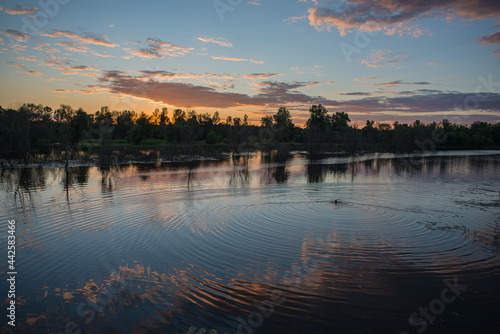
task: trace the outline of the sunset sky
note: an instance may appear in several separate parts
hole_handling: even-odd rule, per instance
[[[426,123],[447,118],[453,122],[470,124],[476,121],[500,122],[500,0],[447,0],[425,1],[360,0],[336,1],[304,0],[215,0],[144,1],[92,0],[35,0],[30,1],[0,1],[0,107],[9,108],[27,102],[39,103],[56,108],[63,103],[93,113],[105,105],[114,110],[132,110],[152,113],[155,108],[169,107],[169,115],[174,108],[191,108],[200,113],[219,111],[222,117],[248,114],[253,124],[257,124],[262,116],[275,113],[280,106],[287,106],[296,124],[304,124],[311,104],[324,104],[330,112],[346,111],[355,123],[364,124],[367,119],[383,122],[412,122],[417,119]]]

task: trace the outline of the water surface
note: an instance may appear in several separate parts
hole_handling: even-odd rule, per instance
[[[273,158],[257,155],[226,160],[184,163],[124,165],[102,169],[97,167],[51,168],[36,167],[2,172],[0,192],[2,204],[0,210],[2,245],[7,241],[7,220],[16,219],[17,318],[16,333],[57,333],[77,327],[84,333],[204,333],[270,333],[459,333],[488,332],[499,325],[500,298],[500,152],[474,151],[399,156],[388,154],[312,159],[299,155],[292,158]],[[1,277],[7,277],[6,253],[1,259]],[[3,319],[2,332],[11,330]],[[7,296],[5,284],[1,293]]]

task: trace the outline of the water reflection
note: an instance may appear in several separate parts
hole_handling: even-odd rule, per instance
[[[250,156],[237,156],[232,158],[232,164],[233,166],[230,175],[228,185],[235,187],[248,187],[251,181],[249,169],[249,164]]]
[[[262,157],[267,167],[261,179],[261,183],[269,185],[274,183],[281,184],[286,184],[290,177],[291,173],[286,163],[292,158],[288,155],[284,154],[279,154],[279,152],[271,152],[271,154],[266,155]]]
[[[68,169],[48,168],[3,171],[0,181],[1,218],[18,220],[17,234],[20,278],[19,319],[25,319],[16,330],[23,332],[60,332],[72,318],[84,332],[186,333],[192,327],[235,333],[241,325],[243,332],[266,333],[382,333],[418,330],[408,320],[410,315],[439,297],[448,279],[467,286],[455,303],[450,303],[426,332],[480,332],[495,324],[500,291],[496,280],[500,272],[500,177],[500,156],[435,156],[417,157],[378,155],[315,158],[271,155],[235,157],[227,160],[159,164],[123,165],[106,168],[78,167]],[[261,311],[262,320],[252,322],[248,317]],[[342,201],[336,205],[331,201],[338,198]]]
[[[111,197],[113,193],[113,176],[115,168],[116,167],[102,167],[101,169],[100,167],[101,177],[100,183],[101,185],[101,193],[106,197]]]

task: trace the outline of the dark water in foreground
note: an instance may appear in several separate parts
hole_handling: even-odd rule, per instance
[[[8,333],[13,328],[7,325],[7,220],[16,219],[16,333],[162,333],[479,333],[496,332],[500,322],[500,155],[478,152],[459,152],[441,156],[404,158],[387,155],[311,160],[301,156],[284,160],[256,156],[234,160],[179,164],[118,166],[102,170],[96,167],[74,167],[67,176],[63,168],[36,168],[3,172],[0,188],[0,234],[3,252],[0,256],[0,276],[2,280],[1,330]]]

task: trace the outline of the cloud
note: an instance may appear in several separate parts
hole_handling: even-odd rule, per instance
[[[263,80],[278,76],[281,76],[285,74],[279,73],[252,73],[250,74],[245,74],[242,76],[246,79],[257,80]]]
[[[36,62],[39,60],[33,57],[19,56],[21,57],[17,57],[17,59],[22,60]]]
[[[11,15],[17,15],[28,14],[32,15],[36,13],[38,9],[39,8],[31,7],[28,8],[18,5],[17,4],[16,8],[12,9],[7,8],[3,9],[4,12]],[[2,8],[0,5],[0,10],[2,10]]]
[[[45,80],[48,82],[57,81],[68,81],[65,79],[57,78],[53,77],[51,77]]]
[[[90,89],[86,89],[80,90],[81,93],[86,94],[98,94],[109,93],[109,89],[110,88],[99,85],[90,85],[85,87]]]
[[[49,33],[40,33],[40,35],[47,37],[59,38],[64,37],[72,39],[75,42],[79,44],[88,44],[105,46],[110,47],[116,47],[119,45],[107,41],[107,35],[96,36],[92,35],[87,35],[83,36],[69,31],[57,30]]]
[[[296,103],[305,104],[323,104],[327,105],[337,103],[319,96],[312,96],[299,92],[297,89],[315,86],[321,84],[315,81],[301,82],[294,82],[290,83],[286,82],[268,81],[264,81],[254,85],[261,87],[257,89],[259,93],[256,97],[263,98],[270,102],[266,103],[271,106],[275,106],[281,104],[298,104]]]
[[[208,72],[203,74],[205,75],[204,76],[217,79],[226,80],[240,80],[235,76],[227,74],[216,74]]]
[[[43,75],[41,72],[33,70],[29,70],[24,64],[16,63],[12,61],[8,61],[4,63],[6,63],[10,66],[19,69],[21,73],[22,72],[25,73],[38,76]]]
[[[163,42],[159,39],[151,38],[144,40],[149,44],[148,48],[144,48],[130,51],[130,54],[137,57],[146,58],[164,58],[164,56],[177,57],[183,56],[193,50],[193,48],[185,47],[178,46],[168,42]]]
[[[16,63],[12,61],[6,61],[8,62],[4,62],[6,63],[10,66],[15,68],[26,69],[26,66],[24,64]]]
[[[23,33],[16,30],[13,30],[9,29],[7,30],[0,30],[0,34],[2,34],[9,37],[14,39],[18,41],[25,41],[33,37],[34,36],[26,33]]]
[[[393,81],[385,83],[381,83],[373,84],[368,85],[368,86],[379,87],[392,87],[402,85],[428,85],[431,83],[427,82],[416,82],[410,83],[412,82],[406,82],[402,80],[393,80]]]
[[[381,50],[373,50],[370,55],[370,57],[367,61],[366,59],[362,60],[362,63],[369,67],[376,68],[391,66],[399,65],[401,63],[411,60],[411,57],[406,55],[400,54],[395,54],[394,56],[390,50],[385,51]]]
[[[69,67],[69,69],[77,71],[94,71],[95,69],[94,67],[85,65],[79,65],[77,66],[73,66]]]
[[[379,76],[374,76],[376,77],[362,78],[356,78],[352,80],[354,81],[364,83],[374,80],[382,78]]]
[[[99,72],[100,71],[93,66],[81,65],[72,65],[68,59],[64,57],[58,57],[49,53],[49,59],[43,62],[44,65],[58,70],[61,74],[66,75],[78,75],[76,74],[92,77],[96,77],[100,75],[94,72]]]
[[[465,114],[457,108],[464,105],[464,101],[469,101],[472,96],[477,98],[477,105],[473,109],[480,112],[493,114],[500,112],[500,94],[480,93],[445,92],[436,90],[421,89],[394,97],[380,96],[371,96],[363,92],[353,92],[341,93],[345,96],[362,97],[353,100],[341,101],[332,100],[319,96],[308,95],[298,90],[318,85],[316,81],[304,82],[286,82],[266,81],[256,84],[258,93],[252,96],[240,93],[220,92],[213,87],[174,82],[162,82],[152,79],[152,72],[140,72],[149,75],[149,79],[145,81],[143,76],[132,76],[128,73],[117,71],[107,71],[97,80],[105,86],[99,86],[103,90],[107,89],[110,93],[131,96],[174,106],[182,106],[189,105],[193,108],[226,108],[246,106],[263,107],[273,107],[285,105],[294,105],[299,109],[315,104],[321,104],[327,106],[331,112],[341,111],[348,112],[352,115],[366,114],[375,115],[394,115],[390,117],[402,117],[421,113],[434,114],[438,117],[451,114]],[[401,81],[396,81],[392,84],[412,84],[423,85],[427,82],[407,83]],[[228,88],[232,87],[224,84],[219,88]],[[169,76],[168,72],[155,74]],[[472,114],[472,110],[467,110],[466,115]]]
[[[56,43],[56,45],[62,46],[68,51],[82,53],[89,53],[90,51],[90,49],[84,46],[81,46],[75,43],[69,42],[64,42],[62,43]]]
[[[189,105],[194,108],[200,107],[215,108],[226,108],[245,105],[266,105],[269,101],[265,98],[261,98],[251,97],[245,94],[236,93],[218,92],[212,87],[199,86],[185,83],[163,82],[153,81],[155,80],[142,81],[141,78],[131,76],[123,72],[117,71],[106,71],[99,79],[100,82],[109,83],[109,88],[111,93],[130,95],[139,98],[143,98],[175,106],[182,106]]]
[[[475,110],[484,112],[497,113],[500,111],[500,94],[480,93],[482,94],[455,92],[430,91],[418,91],[413,94],[406,93],[407,96],[399,96],[392,98],[382,97],[367,97],[362,99],[345,101],[340,102],[335,108],[335,110],[351,113],[386,114],[392,114],[392,118],[407,114],[412,114],[423,113],[434,114],[441,117],[446,113],[452,112],[465,115],[469,115]],[[469,101],[473,97],[477,98],[477,104],[473,109],[462,111],[459,107],[464,105],[464,101]]]
[[[61,93],[66,93],[77,92],[77,90],[60,89],[59,89],[56,89],[50,92]]]
[[[131,51],[131,54],[134,56],[144,58],[163,58],[163,56],[159,53],[151,50],[145,49],[139,49]]]
[[[115,58],[115,56],[107,54],[103,54],[90,50],[91,54],[99,57],[106,58]]]
[[[353,96],[368,96],[372,95],[371,93],[363,92],[351,92],[347,93],[340,93],[340,95]]]
[[[481,43],[483,47],[484,46],[487,45],[500,44],[500,30],[499,32],[493,33],[490,34],[490,35],[477,38],[476,41],[477,42]]]
[[[296,2],[301,3],[308,3],[310,2],[315,4],[316,5],[320,4],[319,3],[318,0],[299,0]]]
[[[332,85],[335,84],[337,83],[334,81],[329,81],[326,83]]]
[[[43,75],[44,74],[38,71],[30,70],[26,71],[23,72],[34,75],[39,76]]]
[[[214,87],[209,87],[177,82],[162,82],[152,79],[144,81],[142,76],[134,77],[124,72],[116,71],[106,71],[98,80],[108,85],[111,93],[127,95],[142,98],[175,106],[182,106],[189,105],[194,108],[202,107],[211,108],[227,108],[241,106],[275,106],[280,104],[297,103],[321,103],[326,105],[335,102],[319,97],[314,97],[298,92],[297,89],[312,86],[319,84],[318,82],[300,82],[288,83],[267,81],[257,84],[259,93],[253,96],[250,96],[246,94],[216,91]],[[221,88],[231,88],[226,85]],[[163,73],[165,76],[169,73]]]
[[[449,21],[456,17],[467,20],[497,19],[500,15],[500,2],[493,0],[439,0],[431,1],[423,0],[401,1],[379,0],[347,0],[341,3],[332,1],[330,8],[309,8],[309,24],[319,30],[336,28],[342,36],[355,30],[372,32],[381,31],[388,35],[392,35],[396,33],[400,35],[408,34],[414,37],[418,37],[426,32],[413,23],[418,19],[435,18],[439,19],[444,18]]]
[[[500,44],[500,30],[499,32],[493,33],[487,36],[480,37],[476,39],[476,42],[481,43],[481,46],[492,45]],[[494,53],[496,57],[500,57],[500,49],[498,49],[491,52]]]
[[[235,88],[234,84],[221,84],[213,83],[209,86],[216,88],[220,88],[225,89],[229,88],[233,89]]]
[[[232,47],[232,44],[226,40],[222,38],[216,38],[218,39],[206,37],[205,36],[201,36],[197,39],[205,43],[214,43],[224,47]]]
[[[264,62],[262,61],[258,61],[250,59],[239,58],[235,58],[223,56],[212,56],[211,58],[215,60],[236,61],[234,62],[249,62],[257,64],[264,64]]]
[[[260,1],[262,0],[249,0],[248,3],[248,4],[256,6],[260,6],[261,5]]]
[[[295,66],[290,68],[292,70],[297,72],[295,73],[299,75],[308,74],[315,74],[316,76],[320,76],[324,67],[325,66],[319,65],[315,65],[313,66],[309,66],[300,68],[299,66]]]
[[[307,15],[302,16],[290,17],[289,18],[282,20],[285,22],[290,23],[294,23],[302,20],[307,19]]]

